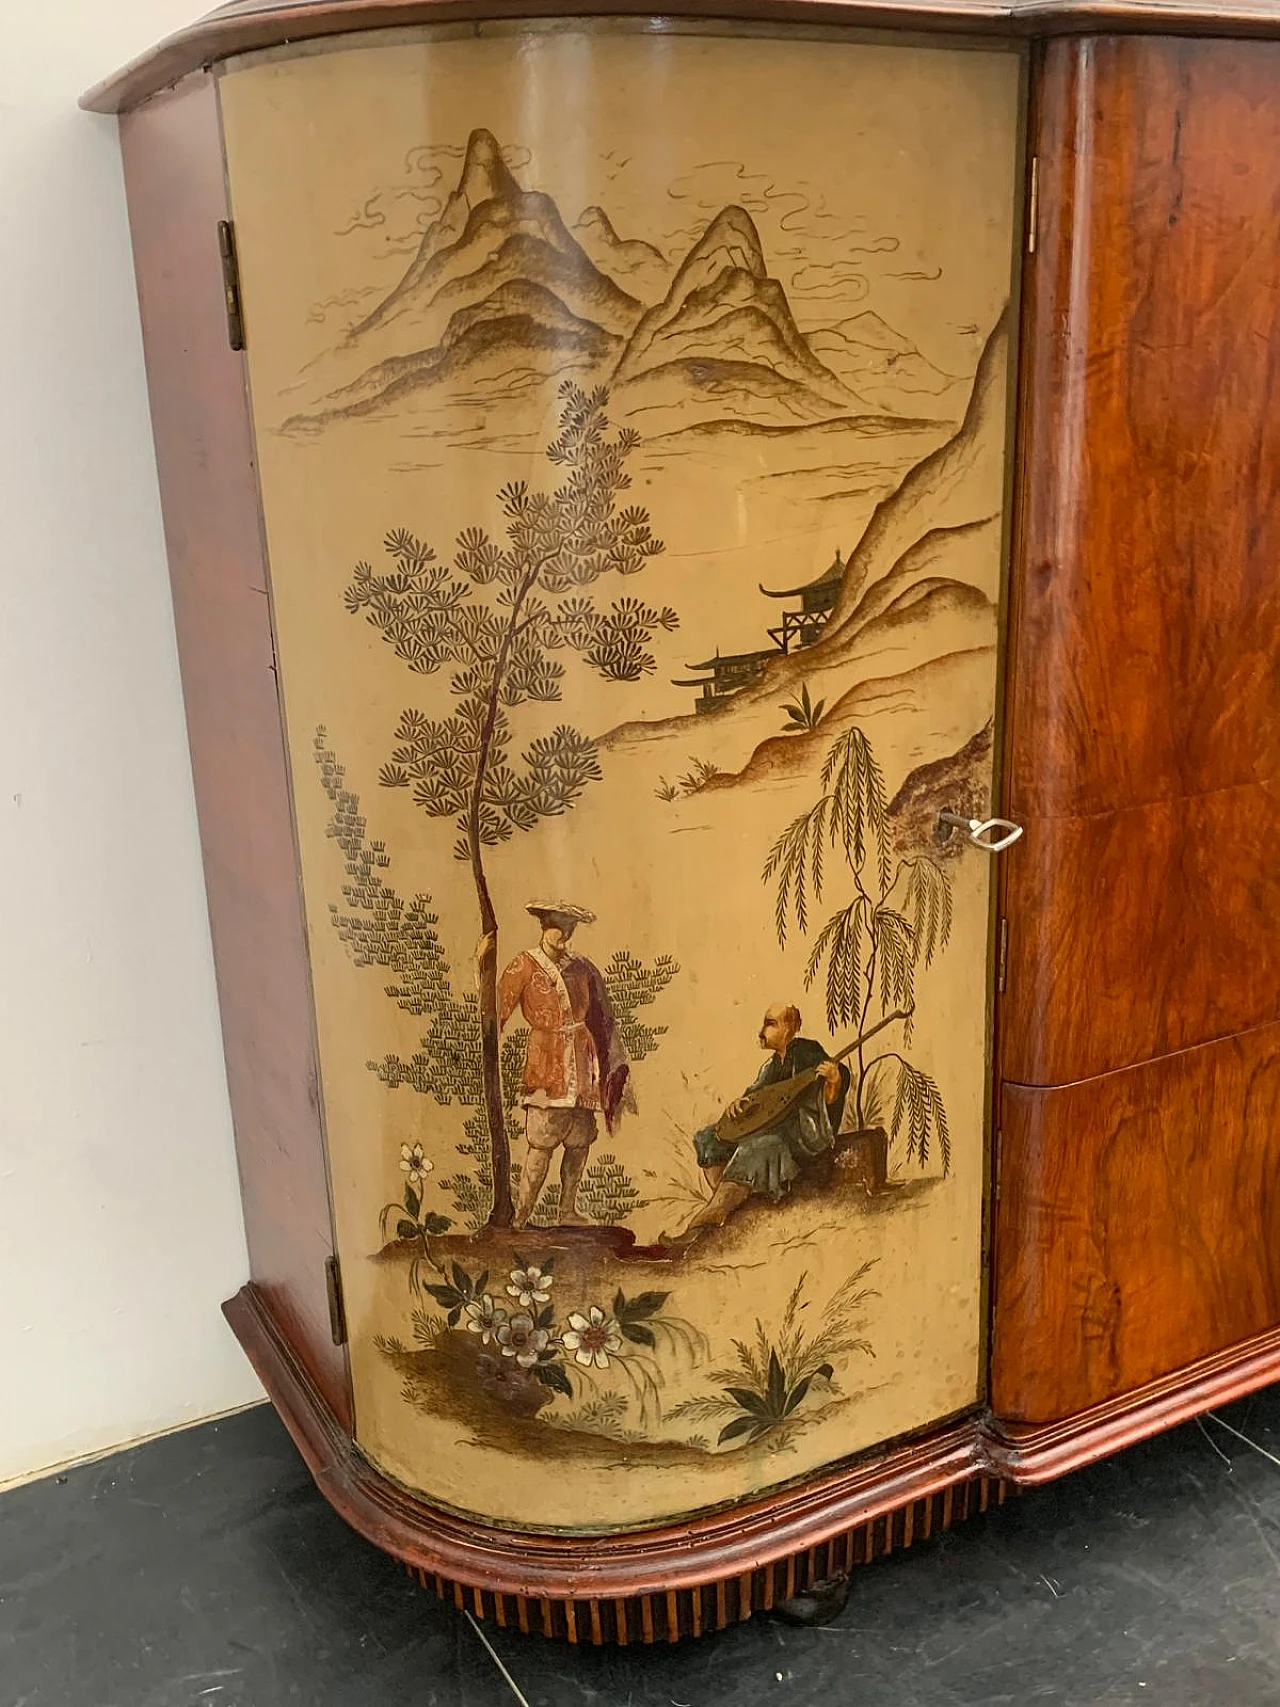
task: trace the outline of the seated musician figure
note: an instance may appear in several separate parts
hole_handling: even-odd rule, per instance
[[[816,1041],[800,1036],[801,1016],[794,1004],[776,1004],[767,1009],[758,1036],[759,1047],[769,1052],[764,1066],[743,1095],[727,1107],[722,1122],[744,1116],[753,1093],[815,1069],[816,1081],[766,1130],[754,1131],[736,1140],[709,1126],[695,1134],[696,1155],[713,1195],[679,1233],[662,1240],[670,1245],[688,1242],[706,1227],[723,1225],[752,1195],[764,1195],[778,1202],[807,1167],[830,1153],[839,1130],[850,1083],[849,1069],[830,1059],[826,1050]]]

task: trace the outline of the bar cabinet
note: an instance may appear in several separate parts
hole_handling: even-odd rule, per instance
[[[238,0],[182,31],[84,97],[118,115],[252,1272],[225,1312],[327,1499],[430,1588],[484,1619],[581,1642],[677,1640],[777,1606],[799,1617],[838,1598],[854,1566],[1280,1376],[1280,687],[1280,6],[932,0],[677,0],[665,9],[451,0]]]

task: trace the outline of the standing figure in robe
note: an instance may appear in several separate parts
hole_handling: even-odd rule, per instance
[[[531,902],[526,909],[538,922],[541,934],[537,946],[522,952],[506,967],[499,982],[499,1027],[504,1027],[518,1006],[529,1029],[520,1100],[525,1112],[527,1153],[522,1170],[514,1225],[525,1227],[535,1210],[555,1150],[561,1150],[559,1225],[580,1226],[589,1224],[577,1208],[578,1191],[600,1116],[611,1135],[624,1107],[634,1108],[629,1085],[630,1069],[603,976],[588,958],[571,950],[571,939],[578,926],[593,924],[595,915],[567,902]]]

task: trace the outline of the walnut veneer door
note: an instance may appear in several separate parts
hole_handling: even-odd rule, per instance
[[[1280,418],[1276,411],[1280,314],[1280,48],[1272,44],[1105,38],[1051,46],[1038,90],[1040,225],[1025,334],[1024,516],[1011,633],[1009,808],[1027,833],[1008,859],[1009,969],[1001,1013],[1004,1147],[998,1233],[994,1403],[1000,1414],[1039,1423],[1099,1404],[1280,1323],[1280,954],[1275,923],[1280,894],[1280,700],[1276,675],[1280,644]]]
[[[1019,54],[821,37],[580,26],[430,32],[232,64],[220,82],[309,935],[359,1443],[380,1468],[436,1501],[516,1525],[618,1529],[738,1499],[976,1404],[981,1390],[991,861],[934,837],[940,808],[985,814],[991,805],[1022,70]],[[720,1116],[748,1090],[788,1081],[775,1108]]]

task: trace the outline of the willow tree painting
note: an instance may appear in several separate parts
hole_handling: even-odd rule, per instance
[[[498,922],[486,871],[486,851],[571,808],[601,772],[594,740],[566,722],[518,750],[515,714],[525,704],[559,702],[566,670],[556,653],[574,653],[605,682],[634,682],[656,668],[647,646],[656,630],[678,627],[677,612],[620,596],[604,607],[588,591],[609,574],[630,578],[663,549],[644,507],[618,507],[630,483],[625,464],[640,437],[629,429],[611,433],[605,388],[587,393],[569,381],[560,386],[559,434],[546,449],[547,461],[565,477],[551,492],[533,492],[525,482],[509,483],[498,494],[505,519],[505,544],[476,526],[460,533],[450,566],[413,534],[397,529],[383,541],[392,566],[382,575],[360,562],[344,595],[349,612],[363,613],[412,672],[428,676],[449,667],[453,714],[434,718],[406,708],[395,731],[396,745],[379,776],[384,787],[409,788],[427,817],[454,819],[454,858],[470,868],[479,918],[477,973],[484,1105],[492,1159],[492,1226],[507,1227],[513,1221],[510,1146],[504,1110],[497,992]]]
[[[775,842],[764,868],[763,879],[775,881],[775,928],[781,945],[792,927],[808,937],[814,911],[832,885],[831,858],[843,865],[840,881],[852,880],[853,898],[825,919],[812,942],[804,974],[807,989],[822,979],[828,1028],[833,1036],[853,1028],[853,1094],[857,1128],[885,1125],[893,1138],[905,1138],[907,1158],[926,1166],[935,1139],[944,1173],[949,1171],[951,1150],[946,1108],[937,1082],[908,1059],[916,1001],[916,977],[946,946],[952,922],[952,898],[947,876],[925,853],[895,860],[882,774],[866,736],[854,726],[828,748],[821,775],[822,794],[813,806],[794,819]],[[902,1048],[885,1047],[899,1025]]]

